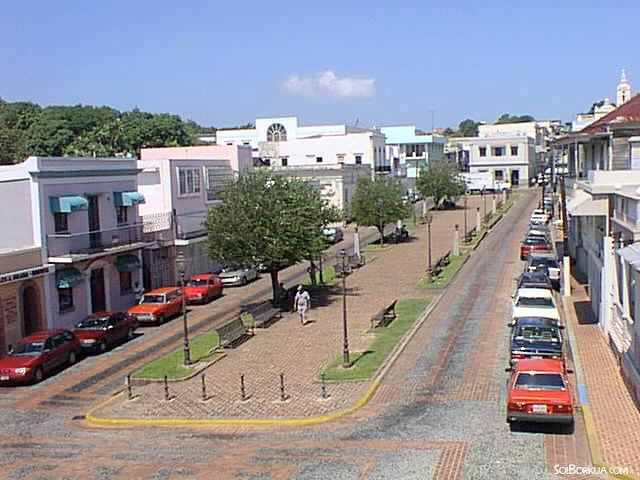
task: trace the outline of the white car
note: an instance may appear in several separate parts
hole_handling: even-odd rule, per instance
[[[249,282],[258,278],[258,274],[257,267],[253,266],[242,266],[244,267],[232,268],[226,268],[218,275],[222,282],[223,286],[245,285]]]
[[[532,212],[531,217],[530,219],[532,223],[541,223],[545,224],[547,223],[549,219],[549,215],[542,209],[537,209]]]
[[[561,271],[559,263],[554,255],[552,254],[532,253],[529,257],[527,269],[530,271],[542,271],[547,274],[548,278],[554,285],[557,289],[559,287],[561,276]]]
[[[552,292],[548,289],[530,288],[520,288],[513,297],[512,318],[514,324],[517,318],[532,317],[548,318],[560,322],[560,314],[558,309]]]

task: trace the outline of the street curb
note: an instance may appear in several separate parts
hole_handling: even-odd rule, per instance
[[[576,341],[573,330],[573,322],[566,321],[565,323],[568,334],[568,339],[570,344],[578,387],[579,409],[583,418],[585,426],[585,432],[587,439],[592,463],[594,467],[606,469],[608,473],[613,467],[601,461],[601,454],[597,436],[597,431],[590,406],[588,402],[587,388],[584,379]],[[606,473],[607,477],[623,480],[640,480],[640,476],[623,474]],[[562,297],[562,305],[565,318],[576,318],[570,312],[567,306],[567,297]]]

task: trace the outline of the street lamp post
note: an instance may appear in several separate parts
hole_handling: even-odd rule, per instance
[[[343,307],[343,368],[348,368],[351,366],[349,353],[348,334],[347,311],[346,286],[346,279],[347,273],[346,267],[347,255],[345,249],[342,249],[339,255],[342,260],[342,285]]]
[[[186,258],[183,250],[181,250],[176,257],[176,263],[180,276],[182,296],[182,311],[184,334],[184,365],[187,366],[191,365],[189,340],[188,336],[187,315],[185,288],[185,280]]]
[[[428,282],[432,282],[433,278],[432,260],[431,247],[431,226],[433,218],[431,214],[427,213],[425,216],[425,223],[427,224],[428,238],[428,256],[427,279]]]

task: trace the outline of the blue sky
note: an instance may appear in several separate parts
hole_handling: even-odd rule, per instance
[[[615,87],[624,67],[635,93],[640,87],[639,27],[640,1],[486,1],[432,2],[426,0],[394,1],[326,0],[322,2],[264,1],[113,0],[108,2],[3,0],[0,18],[0,96],[8,101],[29,100],[42,104],[78,104],[109,105],[124,111],[135,107],[154,112],[172,112],[205,125],[224,127],[253,121],[256,117],[296,115],[303,124],[344,122],[361,126],[413,124],[430,131],[433,116],[435,127],[455,126],[465,118],[491,122],[504,112],[566,121],[604,96],[615,100]]]

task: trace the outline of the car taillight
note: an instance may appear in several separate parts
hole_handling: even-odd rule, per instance
[[[526,405],[527,405],[526,402],[509,402],[508,406],[508,410],[521,410],[525,409]]]
[[[525,359],[526,357],[526,355],[522,354],[512,354],[512,359]]]
[[[554,405],[554,411],[563,413],[570,412],[572,411],[572,407],[571,405],[563,404],[557,404],[559,405]]]

